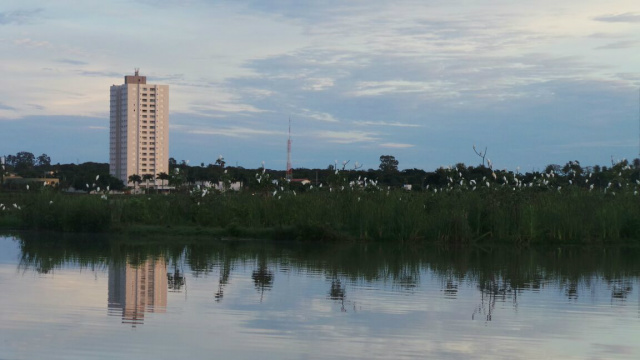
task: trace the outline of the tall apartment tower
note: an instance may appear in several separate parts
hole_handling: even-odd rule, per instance
[[[154,178],[154,184],[159,173],[169,173],[169,90],[168,85],[161,85],[147,84],[145,76],[140,76],[137,68],[135,74],[124,76],[124,85],[113,85],[110,89],[110,174],[127,184],[129,176],[151,174]]]

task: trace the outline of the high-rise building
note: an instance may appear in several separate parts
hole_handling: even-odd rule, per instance
[[[126,76],[124,85],[111,85],[110,92],[110,174],[127,184],[129,176],[151,174],[155,180],[160,173],[169,173],[169,90],[168,85],[161,85],[147,84],[145,76],[140,76],[137,68],[135,74]]]

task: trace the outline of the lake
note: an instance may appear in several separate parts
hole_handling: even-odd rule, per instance
[[[377,244],[315,244],[257,241],[202,241],[176,238],[142,242],[114,236],[22,233],[0,236],[0,359],[161,359],[196,358],[249,359],[544,359],[640,359],[640,249],[633,247],[582,247],[560,246],[518,249],[488,245],[451,248],[432,246],[396,246]]]

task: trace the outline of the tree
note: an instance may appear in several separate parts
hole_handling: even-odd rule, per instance
[[[33,153],[27,152],[18,152],[15,157],[14,168],[16,172],[20,172],[32,169],[35,165],[35,157]]]
[[[476,145],[474,143],[473,147],[473,151],[482,159],[482,165],[484,168],[485,164],[485,160],[487,151],[487,147],[485,147],[484,151],[479,151],[476,149]]]
[[[142,180],[146,182],[146,190],[148,194],[149,190],[148,192],[149,187],[149,180],[154,180],[154,178],[153,174],[145,174],[142,176]]]
[[[221,154],[215,162],[215,165],[220,166],[218,167],[224,168],[226,163]]]
[[[43,153],[43,154],[37,157],[36,164],[38,166],[45,166],[47,167],[51,165],[51,159],[48,155]]]
[[[137,191],[137,185],[138,185],[142,182],[142,178],[141,176],[137,174],[133,174],[128,177],[128,181],[134,184],[134,195]]]
[[[159,180],[161,180],[161,183],[164,187],[164,181],[168,181],[170,178],[170,177],[167,173],[163,172],[162,172],[158,174],[156,178]]]
[[[387,173],[396,172],[398,171],[398,166],[399,162],[396,160],[394,156],[388,155],[383,155],[381,156],[380,157],[380,164],[379,169],[383,172]]]

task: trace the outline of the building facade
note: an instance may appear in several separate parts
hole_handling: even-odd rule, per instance
[[[140,76],[137,69],[134,75],[125,76],[125,83],[121,85],[113,85],[110,89],[110,174],[128,184],[129,176],[151,174],[154,179],[152,183],[156,183],[158,174],[163,173],[169,173],[169,91],[168,85],[147,84],[145,76]]]

